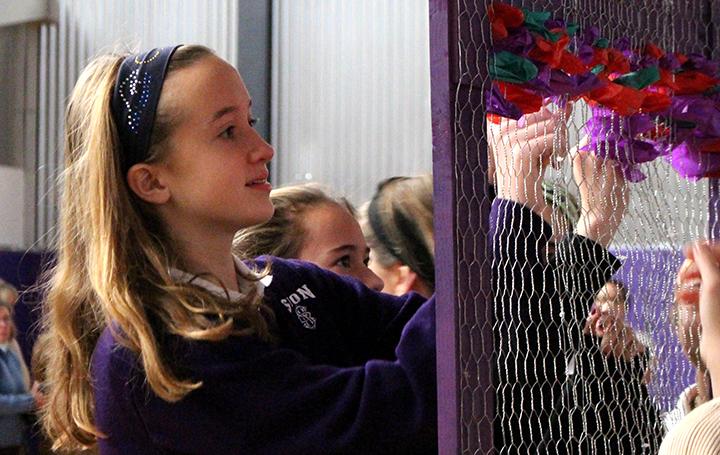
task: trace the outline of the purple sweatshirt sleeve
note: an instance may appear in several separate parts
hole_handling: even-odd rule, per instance
[[[274,279],[265,292],[267,302],[274,310],[285,332],[308,332],[297,326],[297,321],[305,315],[314,319],[314,330],[323,333],[317,337],[325,344],[338,335],[342,338],[337,341],[342,346],[343,356],[352,353],[356,364],[372,359],[394,360],[396,347],[404,327],[427,298],[412,292],[399,297],[371,290],[357,280],[330,272],[308,262],[271,258]],[[322,346],[315,346],[313,353],[323,350]],[[338,365],[333,358],[322,359]]]
[[[238,453],[268,454],[347,453],[436,453],[435,318],[435,304],[433,298],[420,308],[404,328],[395,352],[397,361],[371,360],[361,366],[345,368],[314,364],[294,350],[274,347],[250,338],[234,338],[219,342],[192,342],[175,338],[171,349],[189,377],[203,382],[203,386],[176,403],[168,403],[158,398],[144,385],[136,367],[128,368],[128,363],[136,364],[131,353],[108,340],[109,332],[103,335],[94,356],[94,370],[96,374],[96,418],[100,429],[109,436],[100,442],[101,454],[130,453]]]

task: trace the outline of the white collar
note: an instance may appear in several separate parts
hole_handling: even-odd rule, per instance
[[[245,300],[253,289],[262,297],[265,287],[269,285],[273,277],[269,275],[257,281],[248,280],[246,276],[257,276],[257,274],[251,270],[238,257],[233,256],[235,264],[238,280],[239,291],[230,290],[226,290],[216,284],[205,279],[197,275],[173,268],[168,271],[173,279],[201,287],[213,294],[224,298],[228,297],[232,301],[236,301]]]
[[[0,343],[0,350],[1,350],[6,353],[8,352],[9,348],[9,343]]]

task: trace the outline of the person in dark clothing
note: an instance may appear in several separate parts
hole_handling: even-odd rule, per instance
[[[568,438],[577,441],[576,451],[583,453],[614,454],[619,453],[636,454],[656,454],[665,430],[657,407],[648,392],[647,385],[650,375],[650,350],[639,339],[625,321],[628,297],[626,287],[620,281],[610,280],[599,292],[589,314],[583,331],[584,339],[583,348],[571,360],[567,370],[569,376],[562,406],[571,412],[571,424],[566,426]]]
[[[581,194],[581,213],[572,232],[561,236],[552,228],[553,210],[544,198],[543,176],[553,154],[567,150],[563,113],[543,108],[540,112],[524,116],[522,123],[504,119],[498,124],[488,123],[488,140],[490,147],[490,180],[495,186],[500,203],[494,203],[491,220],[513,220],[509,223],[490,225],[490,243],[493,254],[493,275],[495,294],[495,319],[494,323],[496,404],[494,435],[496,448],[500,454],[553,453],[579,453],[582,449],[572,424],[575,414],[584,416],[595,411],[588,407],[587,394],[580,402],[566,395],[566,384],[575,382],[578,375],[568,376],[569,367],[576,355],[582,365],[600,353],[591,336],[582,334],[586,318],[596,294],[620,267],[620,263],[607,249],[623,217],[628,199],[624,177],[610,160],[601,160],[588,153],[578,152],[573,157],[573,172]],[[613,386],[609,378],[601,384]],[[635,431],[628,421],[628,431]],[[614,371],[625,371],[619,365]],[[496,212],[515,212],[503,215]],[[580,386],[587,385],[580,379]],[[624,359],[609,359],[614,362]]]

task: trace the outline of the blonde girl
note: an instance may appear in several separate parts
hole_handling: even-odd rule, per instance
[[[294,258],[309,261],[338,274],[356,278],[372,289],[383,290],[383,281],[368,267],[369,257],[369,249],[357,220],[355,209],[347,199],[331,197],[320,185],[310,183],[287,186],[273,190],[270,195],[275,211],[272,217],[267,222],[241,230],[236,235],[234,241],[234,251],[239,256],[252,258],[263,255],[269,255],[285,258]]]
[[[202,46],[173,46],[131,55],[104,55],[94,60],[82,73],[69,100],[66,116],[65,159],[57,264],[52,271],[47,296],[45,371],[49,402],[44,408],[44,425],[58,450],[97,446],[101,454],[190,453],[436,453],[436,417],[434,300],[384,295],[303,262],[268,259],[245,264],[231,254],[232,237],[239,229],[267,221],[273,215],[267,166],[275,151],[254,131],[250,97],[237,70]]]

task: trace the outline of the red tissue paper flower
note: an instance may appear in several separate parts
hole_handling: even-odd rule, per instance
[[[560,63],[559,68],[571,76],[585,73],[587,72],[587,68],[584,64],[580,58],[572,54],[567,51],[563,51]]]
[[[593,56],[591,61],[588,66],[591,68],[595,67],[597,65],[608,65],[608,48],[599,48],[595,47],[597,48],[593,48]]]
[[[541,110],[543,98],[539,95],[516,84],[497,81],[495,83],[506,100],[516,105],[524,114],[536,112]]]
[[[586,95],[586,99],[611,109],[620,115],[627,116],[637,113],[641,109],[644,100],[647,94],[641,91],[637,90],[611,82],[609,82],[603,86],[593,90]]]
[[[506,38],[508,35],[508,28],[513,29],[521,26],[524,21],[524,16],[522,10],[507,4],[499,3],[493,3],[489,8],[488,13],[491,24],[492,36],[493,40],[500,40]]]
[[[666,69],[660,68],[659,71],[660,79],[651,86],[658,88],[666,88],[674,91],[679,89],[678,85],[674,82],[674,74],[670,71]]]
[[[504,117],[501,116],[497,114],[489,113],[486,116],[487,120],[497,125],[500,125],[502,120]]]
[[[631,70],[630,64],[628,60],[621,51],[613,48],[608,49],[608,62],[604,72],[609,73],[618,73],[625,74],[630,72]]]
[[[660,112],[664,111],[670,107],[671,103],[671,99],[667,94],[659,92],[648,92],[644,92],[645,96],[640,107],[641,111],[646,113],[655,112]]]
[[[701,152],[706,153],[720,153],[720,139],[704,139],[699,141],[699,148]]]
[[[687,70],[675,74],[675,79],[674,81],[677,87],[675,94],[680,95],[698,94],[702,93],[718,84],[720,81],[697,70]]]
[[[665,55],[664,51],[652,43],[647,43],[644,48],[643,50],[643,54],[652,57],[656,59],[660,59],[661,58]]]
[[[529,58],[538,61],[549,64],[551,68],[558,68],[562,60],[565,48],[569,42],[569,37],[564,33],[556,42],[553,42],[545,39],[538,35],[535,36],[535,42],[536,46],[528,53]]]

